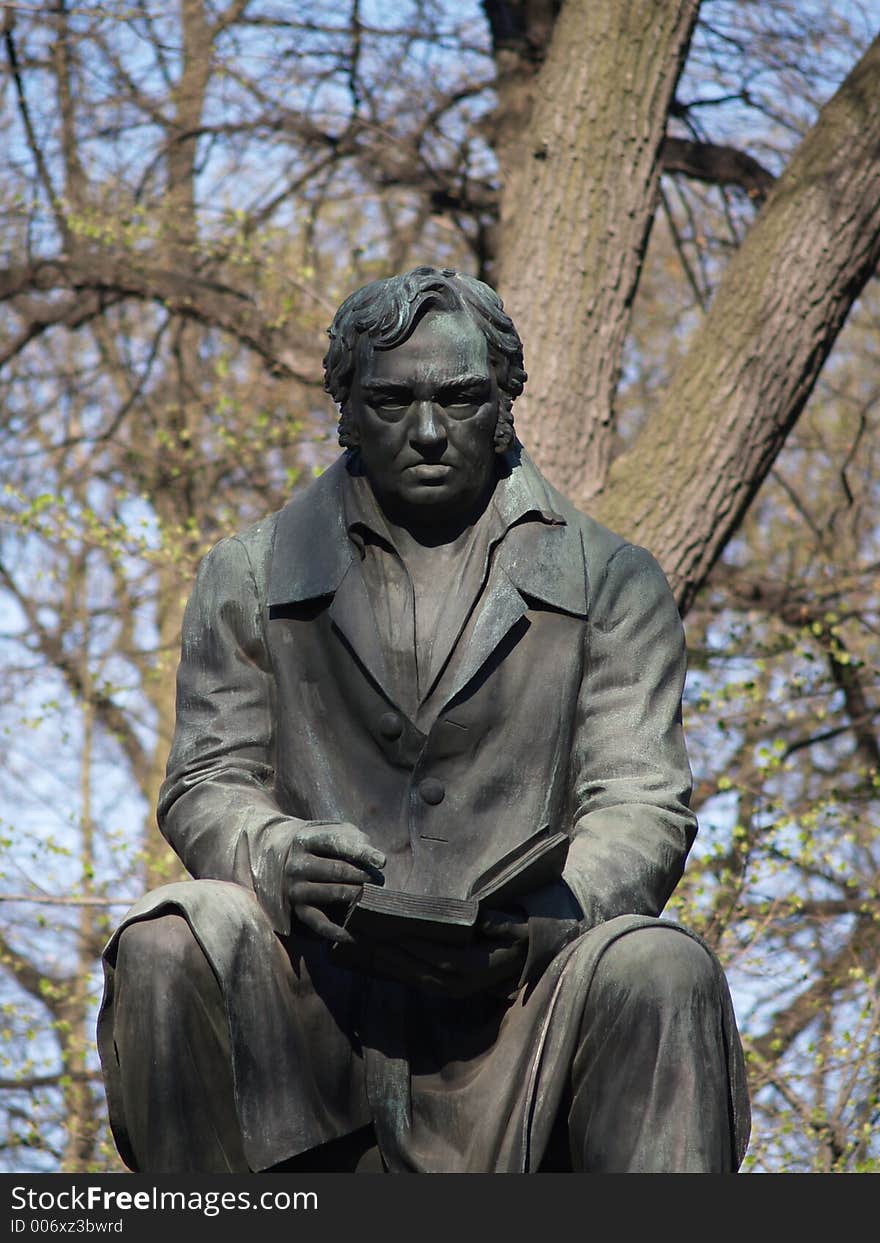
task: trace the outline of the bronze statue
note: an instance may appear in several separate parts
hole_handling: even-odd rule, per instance
[[[138,1172],[249,1172],[310,1169],[388,1172],[721,1172],[737,1170],[748,1140],[749,1112],[739,1038],[721,966],[700,940],[659,915],[679,879],[696,830],[680,716],[686,652],[677,608],[655,559],[577,511],[543,479],[515,437],[511,409],[526,380],[520,338],[493,290],[462,273],[425,267],[360,288],[336,312],[325,362],[326,387],[340,407],[341,458],[278,513],[215,547],[202,563],[184,620],[175,734],[158,809],[160,827],[195,880],[164,886],[136,903],[107,947],[99,1040],[114,1136],[125,1163]],[[543,849],[542,840],[564,834],[565,866],[480,907],[456,937],[391,913],[391,933],[351,932],[361,896],[397,890],[444,911],[447,899],[466,899],[478,875]]]

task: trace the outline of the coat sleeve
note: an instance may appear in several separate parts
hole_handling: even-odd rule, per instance
[[[275,799],[274,681],[264,634],[263,605],[252,561],[242,540],[236,537],[222,541],[203,559],[183,619],[181,656],[177,677],[176,725],[165,780],[160,790],[157,813],[160,830],[194,877],[231,881],[253,890],[276,930],[284,935],[290,930],[291,912],[284,879],[284,866],[295,832],[307,822],[283,815]]]
[[[570,767],[571,843],[562,881],[528,895],[521,903],[529,919],[529,950],[520,983],[536,979],[566,943],[587,930],[620,914],[659,915],[681,876],[697,825],[688,805],[692,780],[681,726],[681,700],[686,669],[684,633],[676,605],[660,567],[645,549],[623,544],[600,568],[590,602],[583,678],[578,698]]]
[[[586,928],[625,913],[659,915],[679,880],[696,832],[696,820],[689,808],[692,780],[681,724],[681,702],[686,669],[684,633],[675,601],[660,567],[646,550],[626,544],[611,556],[591,598],[584,680],[579,698],[572,761],[573,834],[564,879],[580,905]]]

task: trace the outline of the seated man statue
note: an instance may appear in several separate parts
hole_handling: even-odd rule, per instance
[[[126,1165],[138,1172],[736,1172],[749,1136],[749,1110],[739,1036],[720,963],[694,935],[659,916],[680,877],[696,829],[680,715],[686,655],[677,607],[656,560],[579,512],[541,476],[515,437],[511,409],[526,380],[520,337],[493,290],[461,272],[422,267],[357,289],[336,312],[325,362],[326,388],[340,407],[341,457],[279,512],[218,545],[203,559],[185,615],[177,689],[177,724],[158,810],[160,828],[194,879],[164,886],[136,903],[108,945],[98,1036],[114,1137]],[[469,938],[421,937],[407,921],[401,936],[352,931],[347,919],[367,885],[440,899],[466,897],[474,879],[543,832],[567,838],[567,856],[553,875],[494,906],[484,901]]]

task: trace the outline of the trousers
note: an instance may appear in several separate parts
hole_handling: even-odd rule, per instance
[[[578,1026],[555,1119],[536,1171],[607,1172],[734,1172],[737,1166],[732,1137],[729,1048],[724,1041],[718,963],[698,940],[660,924],[636,928],[608,944],[590,975],[572,1019]],[[250,1173],[237,1108],[229,1026],[223,989],[189,924],[180,914],[164,913],[125,926],[117,942],[111,1026],[119,1090],[133,1167],[143,1173]],[[382,1173],[386,1165],[372,1125],[362,1126],[293,1157],[282,1152],[259,1172],[306,1170]]]

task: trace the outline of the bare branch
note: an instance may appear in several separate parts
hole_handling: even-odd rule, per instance
[[[22,988],[54,1012],[55,1005],[53,994],[56,989],[64,986],[64,980],[39,969],[11,945],[1,930],[0,933],[0,964],[8,969]]]
[[[70,897],[35,896],[23,894],[0,894],[0,902],[16,902],[32,904],[68,907],[126,907],[132,904],[132,898],[114,899],[91,897],[86,898]]]
[[[54,1074],[16,1078],[0,1078],[0,1090],[31,1090],[49,1087],[58,1087],[62,1078],[73,1080],[77,1082],[98,1084],[101,1080],[100,1072],[76,1071],[60,1071]]]
[[[3,35],[16,92],[16,98],[29,149],[36,165],[38,175],[62,235],[66,235],[67,231],[66,221],[59,205],[59,199],[51,178],[42,149],[37,139],[31,118],[19,65],[18,55],[11,22],[6,22]]]
[[[68,687],[77,699],[91,702],[103,726],[111,735],[117,738],[131,764],[134,774],[143,774],[148,764],[148,757],[124,713],[108,695],[84,683],[75,659],[66,652],[59,636],[49,630],[42,622],[38,603],[20,591],[14,578],[6,567],[0,562],[0,579],[14,597],[28,621],[31,635],[45,658],[63,677]]]
[[[155,301],[174,313],[229,333],[260,356],[274,375],[297,379],[304,384],[321,387],[317,376],[298,369],[290,340],[291,332],[271,326],[246,294],[221,283],[134,261],[133,257],[116,258],[95,252],[35,260],[31,263],[0,271],[0,302],[29,291],[73,290]],[[317,346],[317,342],[301,338],[300,348]]]
[[[666,136],[661,149],[662,170],[666,174],[680,174],[714,185],[739,187],[757,204],[763,203],[776,178],[755,159],[746,153],[730,146]]]
[[[10,362],[32,342],[53,326],[62,326],[72,330],[80,328],[120,300],[116,295],[86,292],[58,304],[38,305],[34,300],[27,309],[25,326],[0,353],[0,369]],[[13,304],[16,311],[23,310],[23,299],[16,299]]]

